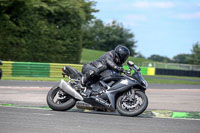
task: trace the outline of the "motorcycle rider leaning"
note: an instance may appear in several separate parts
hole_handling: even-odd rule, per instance
[[[118,45],[115,49],[107,52],[98,59],[94,61],[84,65],[82,69],[83,77],[81,82],[82,86],[86,86],[88,89],[89,85],[90,85],[94,83],[99,79],[100,75],[100,73],[108,69],[114,70],[118,72],[123,72],[123,68],[122,65],[128,58],[130,54],[130,52],[128,48],[122,45]]]

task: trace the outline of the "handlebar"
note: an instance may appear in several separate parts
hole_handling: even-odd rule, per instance
[[[124,73],[126,75],[130,75],[131,74],[131,70],[125,70],[121,73]]]
[[[141,70],[138,66],[134,64],[135,65],[129,66],[129,70],[124,70],[122,73],[130,75],[132,70],[136,71],[134,72],[139,72]]]

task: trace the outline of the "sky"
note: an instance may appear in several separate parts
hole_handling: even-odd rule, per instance
[[[115,20],[119,23],[122,23],[124,27],[129,29],[135,35],[136,45],[136,52],[139,52],[146,57],[149,57],[153,54],[157,54],[162,56],[166,56],[172,58],[178,54],[190,54],[192,47],[196,42],[200,42],[200,0],[92,0],[97,2],[95,8],[100,11],[94,14],[97,19],[101,19],[106,25],[114,20]]]

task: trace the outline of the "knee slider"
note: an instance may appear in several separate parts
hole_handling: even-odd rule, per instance
[[[95,75],[95,71],[91,70],[89,70],[89,75],[90,77],[94,77]]]

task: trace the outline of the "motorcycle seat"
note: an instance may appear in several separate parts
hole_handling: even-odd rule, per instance
[[[82,75],[80,72],[72,67],[69,66],[65,66],[65,71],[66,75],[72,79],[81,79]]]

